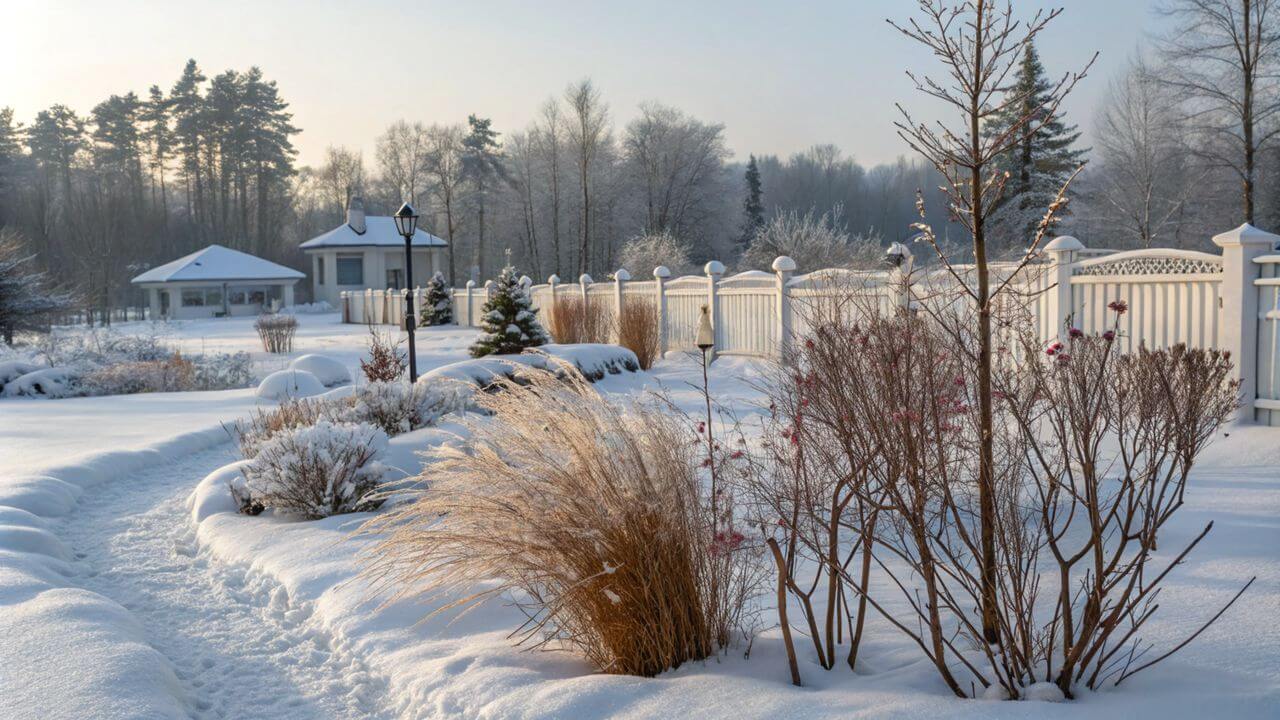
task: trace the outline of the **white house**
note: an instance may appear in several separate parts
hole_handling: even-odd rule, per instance
[[[164,317],[178,319],[206,318],[233,315],[255,315],[270,307],[292,305],[294,285],[305,276],[302,272],[238,251],[214,244],[171,262],[149,270],[132,279],[131,283],[148,291],[151,313],[154,318]]]
[[[405,251],[404,238],[398,234],[393,218],[388,216],[365,216],[361,198],[353,197],[350,201],[345,224],[305,242],[299,247],[312,257],[313,298],[339,305],[339,292],[372,289],[398,289],[425,285],[432,275],[444,266],[443,255],[448,242],[418,228],[413,238],[413,278],[406,280],[404,270]]]

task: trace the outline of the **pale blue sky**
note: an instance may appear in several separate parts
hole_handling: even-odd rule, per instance
[[[828,0],[808,2],[702,1],[584,2],[566,0],[457,2],[378,0],[350,1],[216,0],[0,0],[0,106],[10,105],[25,123],[39,110],[59,101],[84,112],[109,94],[171,86],[187,57],[195,57],[207,74],[257,64],[278,83],[304,132],[296,139],[303,163],[315,163],[327,144],[342,144],[361,149],[371,163],[374,138],[393,119],[460,122],[471,112],[488,115],[502,132],[525,127],[542,101],[579,77],[591,76],[604,93],[618,127],[631,118],[638,102],[652,99],[675,105],[705,120],[725,123],[730,146],[740,158],[750,152],[788,154],[816,143],[833,142],[866,163],[888,161],[906,151],[892,129],[895,99],[913,108],[928,108],[903,74],[903,68],[936,69],[934,62],[885,23],[885,18],[906,19],[916,7],[914,0]],[[1043,36],[1041,51],[1051,73],[1079,66],[1097,49],[1103,56],[1066,109],[1086,130],[1108,80],[1158,22],[1148,0],[1016,0],[1018,13],[1030,14],[1037,6],[1066,5],[1066,12]]]

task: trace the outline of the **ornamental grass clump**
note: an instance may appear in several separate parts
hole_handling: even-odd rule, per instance
[[[263,314],[254,322],[265,352],[277,354],[287,353],[292,350],[292,342],[298,326],[298,321],[293,315],[277,314]]]
[[[739,617],[741,594],[719,590],[749,575],[738,571],[749,561],[736,533],[731,547],[719,538],[701,476],[702,456],[686,418],[651,405],[637,405],[624,410],[611,405],[575,373],[529,372],[526,386],[508,382],[501,391],[475,398],[493,416],[473,421],[469,446],[440,448],[423,471],[431,483],[393,511],[367,521],[361,531],[381,537],[371,550],[370,577],[393,599],[421,595],[445,602],[436,612],[465,609],[497,596],[510,596],[529,619],[514,634],[533,647],[552,645],[580,650],[601,672],[651,676],[712,654],[728,642],[719,631],[726,617]]]

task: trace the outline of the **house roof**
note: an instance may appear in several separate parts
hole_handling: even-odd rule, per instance
[[[303,273],[249,254],[214,244],[176,260],[149,270],[132,279],[133,284],[191,281],[295,280],[305,277]]]
[[[312,250],[321,248],[374,246],[403,247],[404,239],[397,231],[392,216],[365,216],[366,231],[362,234],[357,233],[349,224],[345,224],[300,244],[302,250]],[[412,246],[417,247],[444,247],[448,245],[446,241],[419,228],[415,232]]]

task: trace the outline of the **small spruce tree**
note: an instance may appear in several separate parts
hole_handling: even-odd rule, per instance
[[[420,322],[421,326],[438,326],[453,323],[451,291],[446,285],[442,272],[436,272],[429,281],[422,307]]]
[[[484,334],[471,347],[472,357],[480,357],[492,354],[516,354],[527,348],[543,345],[549,340],[546,332],[536,318],[537,310],[532,307],[532,301],[525,287],[521,284],[514,267],[508,264],[501,272],[497,280],[494,295],[484,304],[481,325]]]

